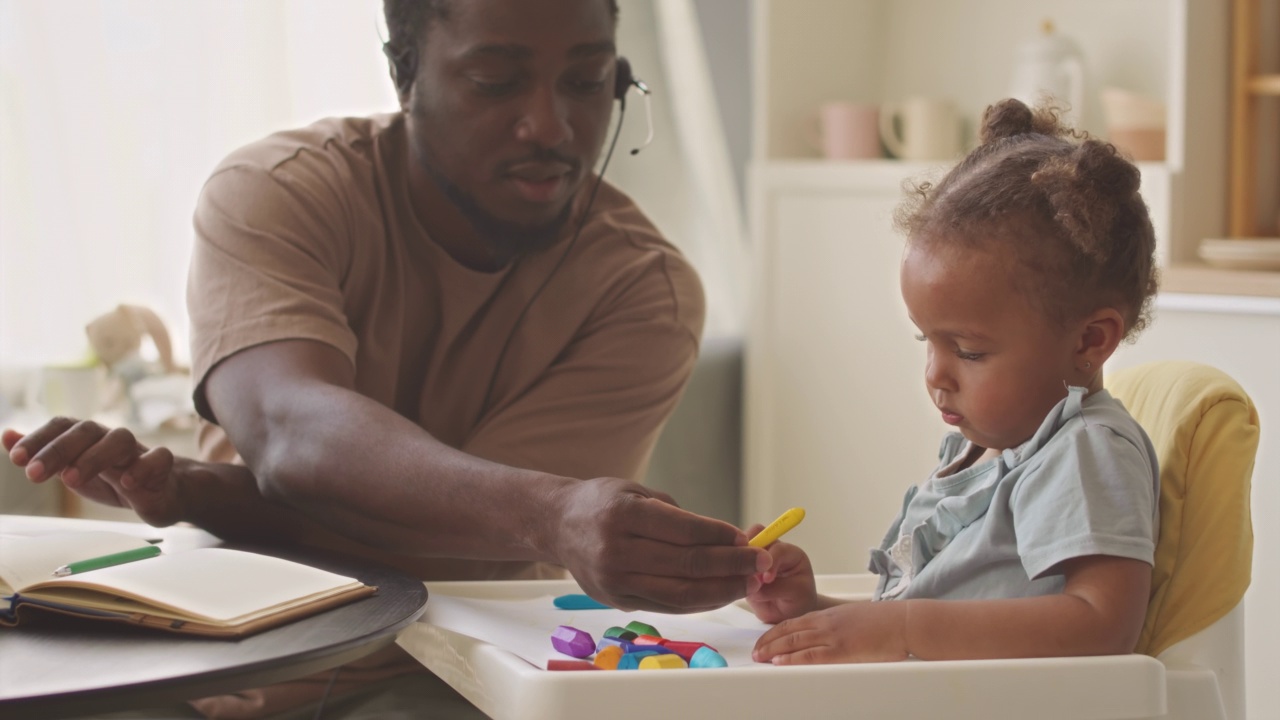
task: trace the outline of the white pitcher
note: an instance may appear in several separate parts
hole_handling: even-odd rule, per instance
[[[1015,54],[1010,95],[1033,107],[1047,100],[1068,104],[1068,111],[1062,116],[1071,124],[1077,126],[1084,113],[1084,70],[1083,55],[1076,43],[1069,38],[1055,32],[1053,23],[1046,19],[1038,36],[1021,44]]]

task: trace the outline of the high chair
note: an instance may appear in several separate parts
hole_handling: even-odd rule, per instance
[[[1248,396],[1230,377],[1212,367],[1186,362],[1157,362],[1117,372],[1105,384],[1149,433],[1159,457],[1161,477],[1160,526],[1148,613],[1135,654],[1099,657],[882,663],[784,667],[737,666],[722,670],[640,673],[547,672],[495,645],[435,625],[430,601],[425,617],[398,637],[401,646],[491,717],[501,720],[588,719],[606,714],[615,720],[647,720],[659,712],[682,717],[911,719],[1008,720],[1245,720],[1242,598],[1250,580],[1252,548],[1249,489],[1259,434],[1258,414]],[[579,590],[571,580],[428,584],[432,596],[452,595],[485,599],[534,599]],[[876,577],[865,575],[818,575],[819,592],[853,598],[871,596]]]
[[[1158,361],[1123,370],[1106,377],[1106,389],[1127,408],[1151,438],[1160,462],[1160,525],[1148,612],[1135,654],[1154,657],[1162,666],[1165,715],[1131,715],[1121,708],[1162,683],[1156,678],[1127,698],[1125,689],[1105,688],[1117,704],[1114,714],[1106,711],[1107,700],[1095,704],[1078,717],[1143,718],[1166,720],[1245,720],[1244,619],[1243,598],[1251,577],[1253,538],[1250,509],[1251,478],[1260,435],[1259,418],[1251,399],[1232,378],[1211,366],[1185,361]],[[956,668],[999,676],[1009,661],[955,663]],[[1076,669],[1103,658],[1057,659],[1064,676]],[[1009,714],[995,713],[992,718],[1024,718],[1021,710]],[[1117,671],[1137,671],[1121,658]],[[1013,692],[1013,682],[1007,682],[1004,691]],[[1077,717],[1070,711],[1053,717]],[[1030,668],[1043,661],[1025,661]]]
[[[1137,651],[1157,658],[1165,665],[1169,718],[1215,718],[1245,720],[1244,625],[1243,596],[1250,582],[1253,540],[1250,507],[1251,476],[1260,433],[1258,413],[1244,390],[1225,373],[1206,365],[1181,361],[1152,362],[1117,372],[1106,380],[1106,388],[1121,401],[1149,434],[1158,453],[1161,479],[1160,526],[1148,612]]]

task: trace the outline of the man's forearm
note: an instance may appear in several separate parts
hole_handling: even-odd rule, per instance
[[[411,555],[514,560],[554,560],[545,533],[554,492],[572,480],[492,463],[450,448],[381,404],[340,387],[312,384],[306,392],[292,395],[285,408],[276,408],[254,442],[241,442],[232,432],[232,439],[250,464],[263,497],[294,508],[344,536],[375,546]]]
[[[318,523],[286,505],[269,501],[263,497],[250,470],[244,466],[222,463],[208,463],[178,457],[174,462],[173,473],[182,519],[204,529],[225,540],[237,542],[266,543],[282,543],[313,536],[322,529]]]

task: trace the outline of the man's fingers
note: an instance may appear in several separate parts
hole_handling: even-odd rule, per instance
[[[169,448],[157,447],[144,453],[121,475],[118,490],[124,500],[139,516],[143,521],[157,527],[169,526],[182,519],[178,488],[172,476],[174,457]]]
[[[716,546],[680,547],[653,541],[633,541],[626,555],[632,559],[621,573],[615,572],[595,579],[607,586],[612,599],[609,604],[624,610],[645,610],[674,613],[713,610],[745,597],[749,592],[759,588],[759,580],[755,578],[762,556],[767,563],[767,553],[757,548],[742,546]],[[623,568],[615,561],[611,568]]]
[[[746,538],[741,531],[730,523],[689,512],[655,498],[636,497],[628,502],[623,510],[623,515],[614,526],[631,534],[676,545],[734,545],[745,542]]]
[[[142,449],[130,431],[120,428],[111,429],[101,436],[96,431],[106,429],[99,426],[85,427],[89,423],[79,423],[67,433],[50,444],[49,448],[55,448],[66,442],[69,454],[80,450],[70,461],[71,466],[62,472],[63,483],[73,486],[77,483],[107,472],[126,468],[136,460]]]
[[[12,451],[14,447],[25,435],[12,429],[5,428],[0,434],[0,443],[6,452]]]
[[[76,419],[58,416],[51,419],[37,429],[30,432],[20,439],[19,446],[32,450],[37,450],[43,447],[50,441],[64,433],[80,421]]]
[[[24,435],[8,429],[5,434],[5,446],[9,453],[10,460],[19,467],[28,467],[34,456],[52,440],[60,435],[74,425],[76,421],[69,418],[55,417],[36,430]],[[33,480],[42,480],[47,476],[39,467],[28,470],[27,476]],[[31,470],[35,470],[37,476],[33,477]]]
[[[637,539],[624,566],[629,573],[692,580],[710,578],[737,577],[744,578],[766,569],[771,563],[767,551],[747,546],[711,545],[693,546],[674,545],[658,541]]]
[[[82,453],[107,434],[106,428],[92,421],[79,421],[59,417],[52,420],[29,434],[19,442],[18,447],[23,448],[31,455],[26,464],[28,478],[37,482],[58,474],[75,463]]]
[[[165,489],[165,483],[173,465],[173,456],[171,451],[164,447],[157,447],[142,454],[127,470],[121,479],[123,488],[127,491],[149,491],[153,492]]]
[[[673,614],[682,614],[714,610],[746,596],[746,579],[741,577],[692,580],[653,576],[635,576],[629,579],[627,589],[614,596],[609,604],[624,610],[643,610]]]
[[[675,498],[667,493],[649,487],[649,491],[652,498],[659,500],[667,504],[679,508],[679,504],[675,499]]]
[[[75,486],[70,486],[76,494],[93,502],[114,507],[128,507],[127,503],[124,502],[120,493],[116,488],[102,476],[95,476]]]

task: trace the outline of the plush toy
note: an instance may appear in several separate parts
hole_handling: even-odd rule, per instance
[[[175,364],[169,333],[157,313],[146,307],[122,304],[113,310],[91,321],[85,328],[91,348],[99,360],[105,365],[112,376],[119,379],[124,398],[128,400],[130,421],[135,422],[139,420],[138,402],[134,390],[139,383],[148,379],[172,375],[185,375],[186,369]],[[145,360],[141,353],[143,339],[149,335],[159,355],[158,363]]]

